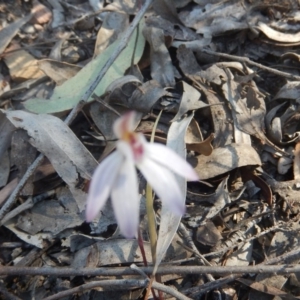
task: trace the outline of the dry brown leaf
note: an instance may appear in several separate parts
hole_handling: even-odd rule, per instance
[[[160,85],[156,80],[149,80],[137,88],[135,90],[130,98],[129,98],[127,106],[128,108],[136,110],[140,112],[149,113],[150,111],[159,99],[164,96],[168,95],[168,92],[163,88]]]
[[[137,12],[140,8],[140,4],[138,1],[132,0],[114,0],[114,1],[106,6],[105,5],[105,9],[110,10],[115,10],[124,12],[128,14],[129,15],[133,15],[137,13]],[[94,0],[93,0],[94,2],[96,1]],[[98,1],[100,0],[95,0]]]
[[[167,48],[165,44],[165,39],[163,30],[153,27],[143,27],[143,34],[146,39],[150,45],[151,49],[151,75],[152,79],[156,80],[162,87],[171,87],[175,85],[175,81],[173,67],[171,59]]]
[[[32,4],[33,4],[32,12],[33,16],[33,17],[32,21],[39,24],[43,24],[47,23],[51,20],[52,16],[52,14],[50,10],[44,5],[39,2],[40,1],[34,0]]]
[[[211,37],[203,37],[205,38],[200,38],[196,40],[183,42],[184,41],[173,41],[172,46],[173,47],[177,48],[181,45],[183,45],[187,48],[191,49],[192,51],[196,52],[207,46],[211,44]]]
[[[34,235],[40,232],[49,232],[55,235],[64,230],[68,228],[73,228],[80,225],[84,222],[84,216],[78,209],[77,204],[69,190],[66,187],[57,193],[57,199],[40,202],[34,205],[30,210],[25,212],[18,218],[16,226],[23,231],[31,235]]]
[[[0,187],[2,187],[6,185],[9,178],[10,173],[10,169],[11,165],[10,156],[8,152],[9,151],[5,151],[2,155],[0,159]]]
[[[204,6],[208,4],[218,4],[216,3],[220,2],[220,0],[194,0],[194,2],[202,6]]]
[[[116,138],[115,134],[113,130],[113,125],[115,121],[119,118],[119,115],[118,115],[113,111],[104,107],[101,103],[95,102],[90,106],[90,113],[93,120],[96,125],[105,138],[105,140],[112,141],[116,140]],[[120,106],[117,106],[113,107],[120,115],[124,114],[128,109]],[[142,114],[137,113],[136,116],[137,116],[136,120],[135,127],[137,127],[142,117]]]
[[[266,116],[265,121],[267,131],[267,135],[269,139],[273,142],[278,145],[284,146],[293,143],[298,139],[299,133],[295,131],[297,130],[297,126],[294,131],[292,128],[290,128],[291,132],[292,133],[288,135],[286,134],[284,135],[284,139],[283,141],[284,126],[285,121],[291,119],[295,113],[296,112],[291,109],[293,107],[288,107],[284,114],[280,117],[281,116],[276,116],[278,110],[280,110],[285,104],[286,106],[286,102],[283,103],[278,105],[274,107],[270,110],[269,111]]]
[[[195,110],[209,106],[207,104],[200,100],[201,95],[200,92],[190,85],[183,81],[182,84],[183,92],[178,111],[174,118],[173,117],[172,121],[175,121],[179,119],[187,112],[191,110]]]
[[[292,147],[288,147],[288,148],[284,150],[291,155],[290,157],[284,156],[280,157],[277,164],[277,172],[282,175],[287,174],[287,173],[292,166],[293,164],[293,160],[292,155],[293,149]]]
[[[223,84],[222,89],[223,93],[225,97],[230,103],[234,129],[234,141],[237,143],[242,143],[251,145],[251,141],[249,133],[241,128],[241,125],[246,126],[250,126],[247,124],[245,124],[245,119],[247,115],[247,109],[246,111],[246,115],[241,112],[246,104],[241,103],[239,106],[238,103],[241,102],[240,87],[233,79],[232,73],[227,69],[225,70],[227,77],[227,81]],[[249,129],[253,130],[252,125]],[[241,104],[242,108],[238,108]]]
[[[250,287],[255,290],[269,295],[282,297],[281,298],[281,299],[294,300],[299,299],[299,298],[285,292],[272,286],[270,286],[263,284],[259,282],[254,282],[250,280],[242,278],[239,278],[238,281]]]
[[[253,87],[249,86],[248,86],[246,98],[247,99],[246,102],[247,106],[251,114],[252,109],[255,110],[259,109],[261,105],[261,101],[258,98],[257,90],[256,92]],[[252,73],[250,76],[253,75]]]
[[[202,40],[194,31],[186,27],[177,24],[162,18],[156,15],[152,15],[146,18],[145,22],[148,27],[153,27],[161,29],[164,31],[165,38],[172,37],[172,40],[175,39],[179,41],[178,43],[180,44],[185,41],[197,42],[198,39]]]
[[[293,82],[289,82],[282,87],[281,88],[273,99],[273,100],[282,99],[291,99],[296,100],[300,99],[300,82],[298,81],[291,81]]]
[[[187,48],[185,45],[180,45],[177,51],[177,60],[178,58],[180,68],[185,75],[186,76],[187,76],[192,80],[198,81],[197,80],[201,78],[200,77],[200,76],[195,75],[202,70],[197,61],[194,55],[192,50]]]
[[[142,120],[136,129],[137,132],[141,132],[145,135],[149,135],[150,138],[151,133],[152,133],[155,121],[154,119],[148,119],[146,120]],[[168,123],[162,122],[157,123],[155,139],[158,136],[164,136],[166,137],[168,132],[169,127]],[[166,138],[165,137],[164,139],[164,143],[166,142]]]
[[[300,55],[294,52],[286,52],[282,54],[280,58],[280,59],[283,63],[285,59],[286,60],[289,59],[298,63],[300,62]]]
[[[211,155],[211,154],[213,150],[212,142],[214,138],[214,134],[211,134],[210,136],[203,141],[202,142],[194,143],[187,143],[186,146],[188,150],[194,151],[200,154],[207,156]]]
[[[114,105],[119,105],[125,107],[129,107],[129,99],[132,95],[136,89],[137,87],[142,85],[142,82],[136,77],[132,75],[127,75],[114,80],[106,89],[105,94],[107,94],[107,97],[109,104]]]
[[[64,24],[65,17],[64,14],[64,10],[62,6],[59,1],[55,0],[49,0],[48,2],[52,7],[53,8],[52,11],[53,16],[51,24],[51,28],[53,29],[58,27]]]
[[[294,178],[295,180],[300,182],[300,142],[299,142],[295,144],[294,159],[293,166]]]
[[[196,32],[201,34],[205,36],[205,37],[218,36],[225,33],[234,31],[243,30],[247,29],[250,26],[244,21],[237,21],[233,19],[221,18],[220,19],[216,19],[208,26],[202,26],[198,28]]]
[[[10,91],[10,85],[8,80],[4,78],[4,77],[1,73],[0,75],[0,96],[5,93],[9,91]]]
[[[62,84],[69,79],[76,75],[81,69],[81,67],[63,62],[47,59],[43,60],[41,60],[37,62],[38,65],[40,69],[41,70],[54,81],[55,81],[58,86]]]
[[[12,23],[8,25],[0,31],[0,53],[1,55],[11,41],[18,32],[20,28],[21,27],[25,24],[31,19],[32,15],[31,14],[19,19]]]
[[[9,122],[4,114],[0,112],[0,160],[10,145],[12,135],[15,129],[15,127]]]
[[[203,137],[199,126],[198,122],[193,118],[190,123],[187,129],[187,131],[185,137],[185,143],[187,144],[194,143],[198,143],[203,141]]]
[[[222,236],[219,229],[215,226],[213,222],[209,220],[207,220],[205,224],[199,226],[197,222],[197,226],[191,226],[194,227],[198,227],[196,233],[196,242],[202,246],[209,247],[213,247],[217,244],[222,240]]]
[[[224,80],[226,80],[226,75],[223,69],[220,68],[215,64],[205,70],[198,72],[197,75],[211,83],[213,83],[217,85],[221,85]]]
[[[192,50],[188,48],[183,44],[178,48],[177,55],[177,59],[178,57],[180,67],[184,74],[188,77],[193,81],[199,83],[203,82],[205,80],[209,82],[214,84],[221,85],[226,79],[226,75],[223,69],[214,64],[214,65],[210,67],[205,70],[202,70],[197,61],[194,55]]]
[[[210,107],[212,118],[214,130],[214,135],[215,137],[213,141],[213,145],[215,148],[219,147],[224,146],[231,143],[233,139],[233,128],[231,120],[232,120],[232,115],[230,110],[227,105],[224,105],[224,99],[217,94],[212,91],[207,89],[206,85],[200,85],[202,91],[208,102],[211,106]]]
[[[233,3],[229,2],[222,2],[215,4],[210,5],[206,5],[204,9],[202,6],[197,6],[193,8],[192,12],[188,14],[183,10],[179,15],[180,18],[187,27],[191,27],[197,30],[198,34],[200,32],[207,36],[211,36],[224,33],[229,30],[233,30],[237,29],[246,28],[249,26],[245,20],[245,15],[247,12],[247,7],[243,1],[237,1]]]
[[[237,128],[243,132],[256,137],[264,143],[267,139],[264,133],[264,120],[266,109],[264,100],[261,96],[257,95],[256,100],[260,102],[259,108],[255,109],[249,109],[247,105],[247,98],[243,98],[241,94],[241,85],[234,81],[231,73],[227,68],[226,71],[228,73],[227,82],[223,84],[222,89],[225,97],[230,103],[232,108],[232,112],[234,123]],[[256,87],[255,83],[252,81],[251,85]],[[237,141],[237,137],[235,134],[235,141]],[[249,138],[249,143],[251,143],[250,140]],[[256,104],[257,108],[259,106]]]
[[[24,50],[22,49],[17,50],[19,51],[15,51],[10,53],[5,56],[4,60],[9,70],[10,75],[12,79],[16,82],[19,82],[24,81],[30,79],[34,79],[39,78],[44,76],[44,73],[39,69],[38,62],[33,56]],[[13,49],[16,50],[16,48]]]
[[[252,171],[247,168],[241,168],[241,173],[243,181],[244,182],[251,181],[249,180],[253,181],[256,186],[260,189],[264,199],[269,205],[271,208],[273,201],[273,196],[272,191],[270,187],[265,180],[264,180],[260,177],[252,173],[254,172]]]
[[[185,216],[187,220],[188,225],[194,228],[204,225],[208,222],[219,213],[225,206],[231,202],[227,186],[228,176],[221,181],[216,190],[214,194],[202,196],[200,201],[196,202],[198,204],[187,208],[187,212]],[[209,240],[209,238],[203,237],[203,240]],[[201,205],[201,203],[206,203],[206,205]],[[206,230],[205,226],[202,230]],[[207,204],[210,203],[210,205]]]
[[[97,162],[91,154],[66,124],[58,118],[50,115],[37,115],[21,111],[2,111],[14,126],[26,130],[31,139],[30,138],[30,143],[46,156],[51,162],[57,172],[68,185],[77,202],[80,212],[85,208],[86,194],[77,187],[81,177],[90,180],[94,171],[97,166]]]
[[[12,136],[11,149],[11,165],[16,166],[17,170],[16,176],[20,179],[23,177],[29,167],[35,159],[37,155],[37,150],[29,142],[29,138],[26,132],[22,130],[16,130]],[[28,195],[32,196],[34,191],[33,180],[33,176],[30,176],[27,181],[22,190],[20,194],[23,196]]]
[[[253,241],[251,241],[245,243],[232,253],[229,254],[224,265],[229,266],[248,266],[250,263],[252,259],[253,245]],[[254,233],[254,229],[253,227],[249,230],[248,229],[246,233],[250,235]]]
[[[38,248],[42,249],[48,246],[46,244],[53,241],[53,235],[50,233],[44,233],[46,232],[35,234],[37,235],[31,235],[24,231],[17,228],[16,224],[17,220],[17,218],[13,218],[5,223],[5,227],[9,229],[11,231],[19,238],[30,245],[33,245]]]
[[[226,146],[213,149],[212,154],[209,156],[199,155],[198,157],[190,159],[190,162],[194,167],[199,176],[200,180],[204,180],[218,176],[226,173],[236,168],[244,166],[260,166],[261,162],[260,158],[256,150],[249,145],[245,144],[237,144],[233,143]]]
[[[76,252],[73,260],[70,267],[80,268],[78,267],[93,267],[108,266],[118,264],[142,262],[142,256],[137,240],[115,239],[113,240],[101,241],[97,242],[90,246],[82,248]],[[145,253],[147,261],[151,261],[150,243],[144,242]]]
[[[176,8],[172,0],[154,0],[153,7],[156,13],[165,19],[170,21],[175,24],[181,24],[181,22],[177,14]]]
[[[20,179],[16,178],[12,180],[7,184],[0,190],[0,207],[2,206],[4,202],[9,196],[13,191],[17,185]]]
[[[257,26],[257,28],[263,32],[269,39],[279,42],[286,43],[296,43],[300,42],[300,33],[290,33],[292,34],[280,32],[276,30],[273,29],[266,24],[261,22],[259,22]]]
[[[50,53],[48,57],[50,59],[57,61],[61,61],[62,59],[62,47],[65,41],[71,36],[71,32],[64,32],[60,37],[60,38],[55,44],[52,48]]]
[[[128,15],[120,12],[116,12],[115,11],[111,12],[108,12],[103,21],[103,23],[99,31],[98,31],[96,43],[95,45],[94,56],[98,56],[101,53],[118,38],[121,33],[125,30],[129,23],[129,19]]]

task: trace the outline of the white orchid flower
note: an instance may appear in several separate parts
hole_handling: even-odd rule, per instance
[[[143,134],[134,132],[134,128],[135,112],[129,112],[117,120],[114,125],[114,132],[119,139],[116,144],[116,151],[111,154],[102,161],[96,169],[90,184],[86,210],[86,220],[89,222],[93,220],[104,205],[108,198],[111,196],[113,207],[118,225],[122,234],[127,238],[131,238],[136,236],[139,223],[139,198],[137,173],[135,167],[137,167],[151,186],[157,195],[172,212],[178,215],[183,215],[185,211],[185,206],[182,202],[182,193],[178,185],[173,172],[192,181],[198,180],[198,176],[194,170],[188,163],[169,148],[161,144],[155,143],[148,143]]]

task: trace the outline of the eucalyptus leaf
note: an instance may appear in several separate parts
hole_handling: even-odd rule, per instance
[[[23,104],[27,110],[37,113],[56,113],[72,109],[82,98],[85,92],[89,87],[93,80],[109,58],[118,45],[119,41],[117,40],[83,68],[73,77],[68,80],[61,85],[55,88],[53,94],[49,100],[37,98],[28,100]],[[100,96],[104,94],[106,89],[112,81],[124,75],[125,70],[129,68],[131,64],[131,57],[134,52],[134,64],[139,61],[143,53],[145,42],[140,29],[139,33],[135,51],[134,51],[137,33],[136,29],[130,39],[126,48],[121,53],[109,69],[94,91],[96,95]],[[92,100],[91,96],[88,101]]]

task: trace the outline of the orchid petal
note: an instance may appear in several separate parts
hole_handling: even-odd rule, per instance
[[[152,160],[147,157],[145,157],[142,162],[138,164],[138,168],[157,194],[163,203],[174,213],[178,215],[183,215],[185,210],[184,199],[183,195],[179,188],[178,184],[174,175],[171,171]]]
[[[88,195],[86,211],[86,218],[87,222],[91,222],[93,220],[104,205],[109,195],[124,158],[120,152],[116,151],[110,155],[103,160],[98,166],[95,171],[91,182]]]
[[[111,193],[111,197],[115,215],[118,224],[121,232],[124,236],[128,238],[132,238],[137,236],[137,232],[139,221],[139,201],[140,199],[138,191],[138,185],[137,174],[135,168],[133,159],[126,158],[123,163],[120,169],[117,177],[114,183]]]
[[[156,143],[146,144],[146,155],[151,159],[157,162],[157,163],[166,167],[172,171],[185,178],[188,180],[195,181],[200,180],[197,174],[190,164],[188,163],[175,152],[169,148],[161,144]]]
[[[133,111],[129,111],[121,117],[117,119],[114,123],[113,128],[115,134],[119,139],[129,132],[133,132],[135,128],[134,124],[135,124],[134,120],[135,122],[136,113]]]

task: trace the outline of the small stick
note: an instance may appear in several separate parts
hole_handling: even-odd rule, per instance
[[[107,289],[114,290],[118,289],[119,290],[128,290],[129,288],[146,287],[148,283],[148,279],[122,279],[118,280],[106,280],[89,282],[89,283],[78,286],[74,288],[63,291],[47,297],[42,299],[45,300],[53,300],[60,299],[64,297],[69,296],[75,293],[81,293],[87,290],[89,290],[98,287],[105,287],[107,291]]]
[[[44,158],[44,155],[42,154],[41,153],[29,167],[24,175],[20,181],[5,203],[2,207],[0,211],[0,221],[3,219],[6,213],[11,207],[14,203],[16,199],[17,196],[26,183],[29,178],[34,172],[39,165],[40,165]]]
[[[180,274],[184,275],[193,274],[197,275],[211,273],[209,274],[222,275],[231,274],[235,273],[240,275],[246,273],[266,274],[275,273],[279,274],[300,273],[300,265],[291,265],[289,264],[273,265],[260,264],[255,266],[199,266],[195,265],[183,266],[160,266],[158,269],[157,274],[163,275],[172,274]],[[134,271],[127,267],[107,268],[76,268],[78,269],[67,267],[25,267],[1,266],[0,271],[0,276],[5,275],[15,275],[13,276],[30,275],[57,276],[58,277],[81,276],[110,276],[135,275]],[[139,268],[147,274],[152,274],[153,267],[141,267]],[[291,251],[289,254],[300,259],[300,249],[297,248],[298,253],[295,253],[295,250]],[[273,262],[273,259],[267,262]]]
[[[194,298],[199,297],[209,291],[213,289],[216,289],[235,280],[240,277],[242,276],[238,274],[233,274],[227,276],[223,278],[218,279],[213,282],[209,282],[197,288],[191,288],[184,291],[185,294],[188,294],[194,297]],[[261,268],[263,274],[266,269],[267,265],[274,264],[282,262],[287,262],[287,260],[299,260],[300,256],[299,251],[300,253],[300,247],[297,248],[289,252],[277,257],[271,259],[256,266]],[[279,264],[278,266],[275,267],[279,267]]]
[[[169,287],[157,282],[153,281],[154,277],[152,277],[152,284],[151,282],[152,287],[160,291],[162,291],[169,294],[173,296],[177,299],[188,300],[190,300],[191,299],[187,297],[172,288]],[[136,271],[145,278],[148,278],[146,273],[145,273],[138,267],[134,264],[133,263],[130,267],[134,270]]]
[[[258,63],[254,62],[247,57],[242,57],[223,53],[217,52],[211,50],[205,49],[198,49],[197,51],[201,52],[215,56],[244,63],[257,67],[260,69],[264,70],[279,76],[286,77],[286,78],[291,80],[298,81],[300,80],[300,76],[295,75],[281,71],[263,65]]]

